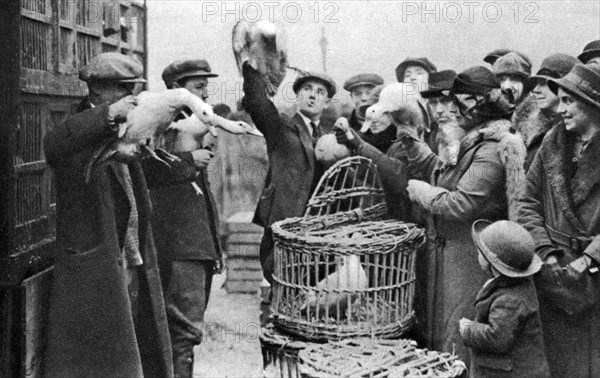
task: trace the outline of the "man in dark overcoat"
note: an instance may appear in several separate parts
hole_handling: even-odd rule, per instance
[[[172,358],[163,297],[150,224],[151,205],[145,180],[139,160],[119,161],[111,159],[104,163],[91,163],[107,144],[116,139],[119,125],[135,105],[135,98],[131,94],[143,71],[142,66],[130,57],[115,53],[103,53],[92,59],[80,73],[80,78],[88,83],[89,96],[81,105],[79,111],[51,130],[45,135],[44,150],[48,162],[54,169],[56,184],[57,239],[58,255],[54,270],[45,361],[45,377],[172,377]]]
[[[273,223],[286,218],[304,215],[307,203],[325,169],[315,158],[314,145],[320,135],[331,131],[332,125],[322,125],[320,119],[323,111],[337,91],[336,84],[327,75],[320,73],[310,73],[297,79],[293,84],[298,110],[293,117],[281,115],[273,103],[268,97],[263,80],[259,72],[246,62],[243,66],[244,86],[244,107],[249,113],[256,127],[264,134],[267,144],[267,151],[270,164],[265,185],[256,210],[253,222],[265,228],[265,232],[260,247],[260,260],[265,278],[272,283],[272,275],[274,267],[273,241],[271,227]]]
[[[221,250],[217,233],[217,214],[216,207],[208,182],[207,166],[214,154],[208,149],[202,148],[202,136],[187,135],[192,139],[188,146],[182,146],[180,131],[168,130],[166,138],[165,148],[180,159],[167,165],[155,159],[143,159],[143,165],[153,205],[152,223],[157,249],[173,352],[174,373],[176,377],[191,378],[193,373],[194,347],[202,342],[202,324],[210,293],[213,274],[221,265]],[[185,88],[204,101],[208,98],[208,78],[216,76],[205,59],[175,61],[164,69],[162,76],[167,88]],[[198,119],[184,111],[173,124],[196,122],[197,126],[206,128]]]

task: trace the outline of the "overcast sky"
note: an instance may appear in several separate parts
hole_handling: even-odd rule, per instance
[[[215,79],[209,101],[212,105],[223,101],[232,107],[241,94],[241,79],[236,68],[231,46],[231,31],[237,20],[243,18],[253,21],[259,19],[271,19],[285,28],[288,36],[288,48],[290,65],[309,70],[324,70],[320,40],[323,31],[327,40],[327,72],[340,86],[349,77],[360,72],[375,72],[389,82],[395,81],[395,67],[407,57],[427,56],[439,69],[454,69],[459,71],[474,65],[487,65],[481,60],[487,52],[500,47],[509,47],[523,52],[531,56],[535,72],[544,57],[553,53],[561,52],[577,56],[588,42],[600,38],[600,0],[559,1],[319,1],[240,1],[148,0],[149,79],[151,91],[164,89],[160,76],[164,67],[175,59],[205,58],[220,77]],[[338,100],[346,101],[348,97],[342,90]]]

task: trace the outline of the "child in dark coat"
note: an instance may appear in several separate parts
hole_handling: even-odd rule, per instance
[[[545,356],[538,301],[532,277],[541,267],[541,260],[534,252],[535,248],[533,239],[523,227],[511,221],[498,221],[494,223],[479,219],[472,225],[472,237],[479,251],[478,257],[481,268],[494,277],[485,283],[476,298],[476,320],[472,321],[464,318],[460,320],[460,333],[465,345],[471,348],[472,353],[470,377],[550,377],[549,367]]]

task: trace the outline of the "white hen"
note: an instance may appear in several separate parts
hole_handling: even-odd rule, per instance
[[[306,301],[303,307],[303,310],[307,308],[314,314],[318,306],[319,316],[324,316],[327,308],[330,317],[336,317],[345,313],[348,305],[348,293],[344,291],[354,292],[367,288],[368,283],[366,273],[361,264],[358,256],[354,255],[342,257],[341,261],[338,265],[336,271],[332,273],[318,283],[316,287],[318,294],[312,290],[307,293]],[[350,302],[356,301],[357,296],[357,292],[350,294]],[[338,305],[340,313],[338,315]]]
[[[373,122],[382,118],[384,114],[393,112],[405,108],[410,108],[416,111],[420,112],[419,102],[422,98],[418,89],[414,84],[408,83],[392,83],[383,88],[379,96],[379,101],[375,104],[367,108],[365,115],[365,121],[360,131],[364,133],[368,130]]]

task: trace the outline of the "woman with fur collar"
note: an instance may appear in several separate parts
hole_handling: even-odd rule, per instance
[[[557,53],[546,57],[542,62],[541,66],[536,75],[529,77],[529,86],[533,87],[532,96],[527,97],[516,109],[513,115],[513,122],[517,131],[521,133],[527,149],[527,155],[525,163],[525,171],[528,171],[535,155],[541,144],[544,137],[549,130],[556,126],[564,127],[563,118],[558,112],[559,101],[557,96],[550,90],[547,84],[547,79],[556,79],[564,77],[573,67],[576,63],[580,63],[578,59],[566,54]]]
[[[468,364],[467,349],[463,346],[458,329],[458,320],[462,317],[474,317],[474,312],[472,304],[480,287],[486,279],[478,264],[477,251],[471,240],[470,227],[473,221],[480,218],[495,220],[508,218],[509,204],[515,204],[524,178],[523,166],[525,151],[521,137],[510,132],[512,125],[508,119],[513,108],[502,94],[499,83],[491,71],[483,67],[474,67],[458,75],[453,84],[452,89],[462,114],[465,118],[465,135],[460,141],[458,158],[455,162],[443,161],[423,142],[418,128],[408,123],[398,125],[398,135],[405,147],[403,161],[383,156],[364,143],[353,147],[356,152],[374,160],[386,182],[395,186],[394,192],[402,192],[422,208],[426,215],[428,246],[427,253],[420,254],[416,287],[426,286],[425,290],[419,294],[425,297],[425,314],[418,314],[419,326],[429,348],[449,352],[455,351]],[[339,133],[338,142],[345,142]]]
[[[473,67],[459,74],[453,83],[452,93],[457,99],[460,111],[464,118],[465,136],[461,139],[457,163],[453,165],[442,161],[423,143],[410,143],[414,138],[404,136],[403,141],[408,145],[407,150],[409,173],[431,178],[429,182],[414,180],[408,182],[407,191],[412,201],[424,209],[428,215],[427,230],[429,244],[428,257],[427,298],[428,325],[426,338],[431,348],[447,352],[454,351],[468,364],[468,352],[462,343],[457,323],[461,317],[473,318],[474,314],[472,305],[479,289],[487,279],[478,266],[477,251],[470,238],[470,226],[475,219],[483,218],[495,221],[516,214],[516,201],[521,192],[524,175],[523,167],[525,152],[520,136],[511,132],[512,125],[509,119],[513,109],[508,97],[500,88],[500,84],[492,72],[484,67]]]
[[[600,289],[598,269],[600,262],[600,164],[600,66],[576,64],[564,78],[547,80],[549,87],[559,98],[558,112],[564,119],[564,126],[552,129],[546,136],[528,172],[525,191],[519,203],[519,222],[533,235],[536,245],[536,251],[545,264],[536,278],[546,350],[552,375],[556,377],[600,377]]]

